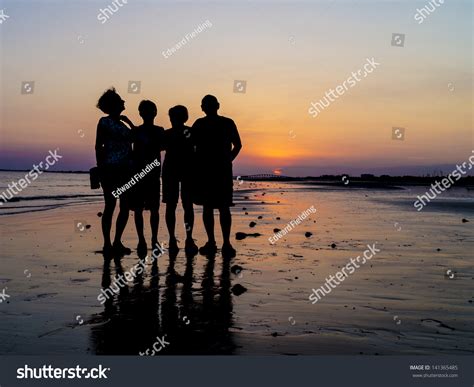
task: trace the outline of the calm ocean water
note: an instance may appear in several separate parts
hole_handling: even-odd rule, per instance
[[[89,203],[102,201],[102,189],[91,190],[89,184],[89,175],[78,173],[44,173],[6,203],[0,197],[0,216],[48,210],[66,206],[81,205]],[[399,190],[369,189],[344,187],[336,187],[276,182],[247,182],[243,185],[236,182],[235,191],[243,194],[248,191],[279,189],[283,186],[286,190],[297,191],[304,195],[317,195],[318,191],[328,192],[333,191],[340,193],[347,191],[347,200],[350,200],[351,192],[367,191],[371,200],[393,204],[412,207],[417,195],[423,194],[429,187],[403,187]],[[474,213],[474,191],[456,187],[445,192],[423,210],[448,211]],[[5,193],[8,188],[8,184],[15,182],[24,177],[27,172],[1,171],[0,176],[0,194],[10,198],[10,193]],[[234,202],[238,203],[240,198],[235,198]]]
[[[47,210],[65,206],[78,205],[102,200],[102,190],[91,190],[89,184],[89,174],[59,173],[43,173],[34,181],[6,203],[0,198],[0,200],[3,204],[0,208],[0,216],[5,215]],[[24,177],[27,172],[8,172],[2,171],[0,174],[0,195],[5,195],[8,185]],[[6,197],[10,198],[10,193],[6,193]]]

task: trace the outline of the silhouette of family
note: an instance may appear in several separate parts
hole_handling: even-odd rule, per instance
[[[185,125],[188,120],[188,111],[185,106],[177,105],[168,110],[171,128],[166,130],[154,124],[157,113],[157,104],[148,100],[141,101],[138,110],[143,122],[140,126],[135,126],[130,119],[122,114],[125,109],[125,102],[112,87],[105,91],[98,101],[97,106],[106,115],[98,121],[95,149],[99,182],[103,190],[105,204],[102,217],[103,249],[104,257],[110,254],[125,255],[131,254],[131,249],[122,244],[122,236],[128,221],[130,211],[134,211],[135,224],[138,238],[137,253],[145,256],[148,249],[144,232],[143,210],[150,210],[151,247],[163,249],[158,243],[159,212],[161,196],[161,178],[163,185],[162,201],[166,204],[165,220],[169,235],[168,250],[175,255],[179,249],[175,233],[177,203],[180,196],[184,212],[184,221],[186,232],[185,253],[192,256],[198,254],[212,256],[218,251],[214,233],[214,210],[218,208],[223,239],[221,251],[224,257],[232,258],[237,254],[230,241],[231,226],[232,222],[230,208],[233,204],[233,184],[232,163],[243,147],[234,120],[218,115],[220,106],[216,96],[206,95],[202,100],[201,107],[206,116],[196,120],[191,128]],[[203,221],[208,240],[199,250],[193,239],[194,215],[194,204],[203,206]],[[114,240],[111,240],[112,219],[118,198],[119,209]],[[163,150],[165,154],[162,172],[161,155]]]

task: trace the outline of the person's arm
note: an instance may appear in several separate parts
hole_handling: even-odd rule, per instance
[[[198,118],[193,124],[189,130],[185,133],[185,137],[190,141],[194,149],[195,154],[199,152],[200,150],[199,138],[201,134],[201,131],[199,127],[200,125],[200,119]]]
[[[124,115],[121,115],[120,118],[121,121],[127,124],[130,128],[131,129],[136,129],[136,127],[128,117]]]
[[[103,125],[102,120],[100,120],[97,127],[95,149],[97,166],[101,166],[103,164],[104,156],[105,158],[104,151],[104,131],[105,129]]]
[[[242,148],[242,145],[239,133],[237,128],[234,122],[232,120],[231,123],[231,141],[233,148],[232,146],[231,155],[231,161],[232,161],[237,157],[240,152]]]
[[[160,131],[159,142],[159,152],[164,151],[167,149],[168,145],[168,135],[169,133],[162,128]]]
[[[126,116],[125,115],[121,115],[120,117],[120,121],[127,124],[130,127],[131,131],[130,130],[131,138],[131,142],[134,143],[136,142],[137,134],[137,129],[138,127],[134,125],[130,119]]]

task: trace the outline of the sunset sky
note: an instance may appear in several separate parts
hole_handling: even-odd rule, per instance
[[[157,124],[169,128],[168,109],[178,103],[187,106],[190,113],[189,126],[201,115],[200,101],[205,94],[215,94],[221,102],[220,114],[233,118],[239,129],[244,147],[234,167],[235,174],[268,173],[278,169],[284,175],[317,175],[327,173],[425,173],[439,166],[446,170],[469,157],[473,148],[472,113],[472,1],[447,0],[420,24],[414,18],[417,9],[427,5],[429,1],[322,1],[174,2],[129,0],[103,24],[97,17],[100,9],[111,5],[112,1],[15,1],[2,1],[0,7],[9,17],[0,26],[1,73],[0,168],[27,169],[44,158],[50,149],[59,148],[63,159],[55,167],[59,170],[87,170],[95,164],[94,147],[96,124],[102,113],[94,107],[98,98],[107,87],[114,86],[126,102],[126,113],[136,124],[141,122],[136,108],[141,99],[151,99],[158,104]],[[314,118],[308,113],[310,103],[324,97],[325,92],[335,88],[366,63],[367,58],[374,58],[380,65],[369,75],[347,91]],[[207,20],[212,24],[167,59],[162,54]],[[405,47],[391,46],[392,33],[405,33]],[[20,94],[22,81],[35,81],[34,94]],[[130,80],[141,81],[141,94],[127,93]],[[392,140],[392,127],[405,128],[405,140]],[[234,80],[246,80],[246,93],[234,93]]]

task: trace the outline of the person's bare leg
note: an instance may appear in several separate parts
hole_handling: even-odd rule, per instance
[[[121,239],[129,218],[129,206],[127,201],[125,200],[120,200],[120,211],[117,218],[116,225],[116,232],[114,240],[114,246],[123,246],[121,242]]]
[[[219,208],[220,216],[220,222],[223,238],[223,245],[230,245],[230,240],[231,226],[232,222],[230,209],[229,207]]]
[[[158,237],[159,221],[159,209],[158,208],[154,209],[150,209],[150,224],[152,237],[152,241],[153,247],[155,247],[154,245],[159,242],[158,241]]]
[[[186,234],[185,249],[187,256],[193,256],[198,253],[198,248],[192,237],[193,232],[194,220],[194,214],[193,205],[192,201],[184,201],[183,204],[184,215],[184,219],[186,230]]]
[[[166,206],[166,211],[165,218],[168,231],[170,240],[171,239],[176,239],[175,236],[175,232],[176,216],[175,214],[177,205],[174,203],[167,203]]]
[[[165,213],[166,226],[168,229],[168,235],[170,236],[170,240],[176,240],[175,230],[176,226],[176,203],[166,203],[166,215]]]
[[[223,237],[222,254],[224,258],[231,258],[235,257],[236,253],[235,249],[231,246],[230,239],[231,227],[232,221],[230,209],[229,207],[224,207],[219,209],[220,213],[220,221],[222,232]]]
[[[146,242],[144,234],[144,228],[143,211],[142,209],[138,209],[134,211],[134,217],[137,234],[139,241],[139,245],[142,244],[146,244]]]
[[[188,203],[188,202],[184,203],[183,204],[184,215],[184,219],[186,230],[186,239],[188,240],[192,240],[192,236],[194,224],[194,213],[193,206],[192,202]]]
[[[212,207],[203,206],[203,221],[208,238],[208,242],[214,244],[215,244],[214,225],[214,211]]]
[[[208,238],[208,242],[203,246],[199,249],[199,253],[206,256],[210,257],[215,255],[216,251],[216,245],[214,233],[214,211],[212,207],[204,206],[203,209],[203,221]]]
[[[116,204],[116,199],[111,195],[104,195],[105,204],[103,213],[101,221],[102,230],[104,241],[104,249],[107,250],[112,246],[111,242],[111,238],[110,233],[111,235],[112,220],[114,211]]]
[[[166,207],[166,211],[165,218],[169,234],[169,246],[168,246],[171,251],[174,251],[178,249],[178,247],[175,234],[176,214],[175,215],[176,211],[177,204],[175,203],[167,203]]]

